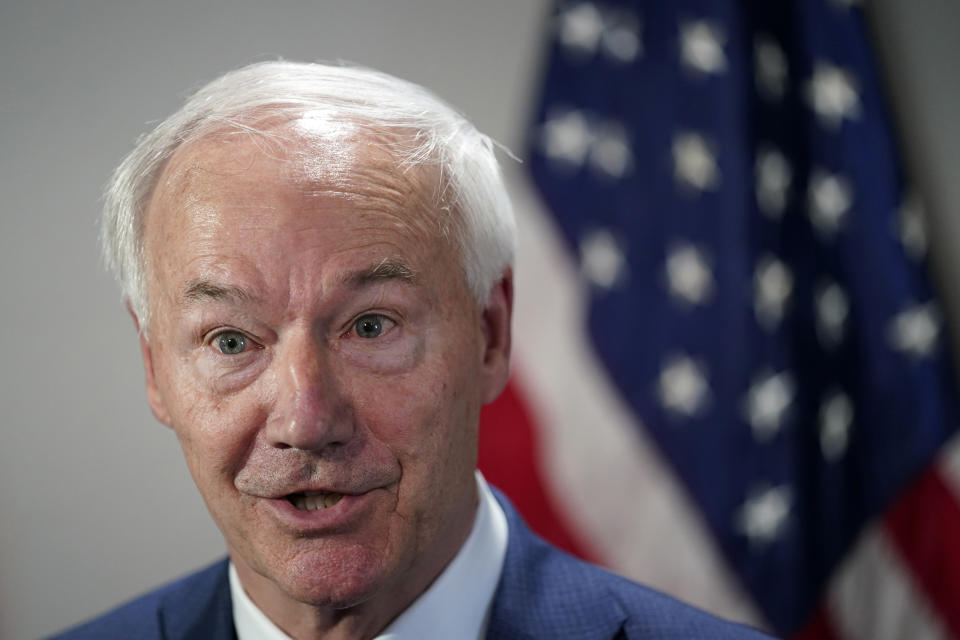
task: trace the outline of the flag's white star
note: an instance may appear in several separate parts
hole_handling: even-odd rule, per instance
[[[642,52],[642,42],[640,36],[640,22],[633,13],[624,12],[622,13],[611,13],[608,22],[608,26],[601,36],[601,49],[610,57],[619,62],[628,63],[636,59]]]
[[[666,269],[669,290],[672,296],[687,304],[696,305],[707,301],[713,293],[714,285],[714,280],[709,266],[701,251],[695,246],[688,244],[682,244],[673,247],[668,253]]]
[[[912,358],[919,359],[929,357],[933,354],[937,346],[942,323],[940,311],[935,303],[931,302],[923,305],[916,305],[901,312],[893,318],[887,328],[888,340],[893,348]]]
[[[779,44],[770,36],[763,35],[756,38],[754,44],[754,64],[755,80],[758,91],[763,97],[770,99],[779,99],[783,97],[787,88],[788,72],[787,58]]]
[[[581,166],[585,158],[593,143],[593,136],[588,122],[583,113],[577,110],[568,110],[561,112],[555,112],[550,115],[544,124],[541,131],[541,144],[544,154],[551,159],[568,165]]]
[[[815,293],[815,307],[816,329],[819,340],[822,346],[827,349],[833,349],[841,343],[845,333],[847,320],[849,313],[849,304],[848,297],[842,288],[835,282],[829,281],[821,284]]]
[[[901,242],[907,254],[916,261],[920,261],[925,258],[928,248],[928,238],[925,215],[920,198],[914,194],[910,194],[903,202],[898,212],[899,234]]]
[[[787,204],[788,192],[792,182],[792,169],[787,159],[780,151],[775,148],[767,146],[762,148],[758,151],[755,168],[756,178],[756,197],[760,210],[771,218],[780,218],[783,214]]]
[[[612,288],[621,282],[626,274],[626,262],[622,248],[619,242],[609,230],[599,229],[588,234],[582,239],[580,247],[581,261],[581,269],[588,280],[598,287],[605,289]]]
[[[667,360],[661,370],[658,385],[658,393],[662,406],[670,412],[685,417],[692,417],[700,414],[707,406],[710,396],[710,391],[706,367],[687,356],[678,355]]]
[[[738,511],[735,523],[738,531],[747,537],[753,546],[765,546],[777,540],[782,534],[788,522],[792,506],[793,498],[790,486],[781,485],[776,487],[764,486],[758,487],[751,493]]]
[[[821,451],[825,459],[829,462],[833,462],[844,456],[848,448],[854,413],[853,405],[848,395],[838,390],[834,390],[827,395],[821,404],[819,415],[819,431]]]
[[[710,145],[703,136],[697,133],[688,132],[675,135],[672,145],[675,178],[681,184],[699,191],[715,189],[719,185],[720,175],[714,153]]]
[[[699,20],[685,23],[681,25],[680,34],[682,60],[687,67],[702,74],[716,74],[727,70],[727,59],[723,48],[725,41],[725,35],[719,26],[712,21],[706,20]]]
[[[806,87],[806,95],[808,102],[823,125],[836,130],[844,119],[853,120],[860,117],[861,107],[856,80],[848,71],[825,61],[820,61],[815,66],[813,74]]]
[[[789,372],[767,373],[759,376],[753,383],[748,391],[744,404],[744,414],[751,427],[755,440],[760,443],[767,442],[778,434],[782,427],[788,411],[794,401],[795,385],[793,377]]]
[[[592,2],[583,2],[572,6],[561,13],[558,17],[558,37],[560,41],[568,50],[580,54],[592,54],[596,49],[604,29],[603,17]]]
[[[831,239],[842,227],[853,202],[853,190],[848,180],[840,175],[834,174],[818,169],[812,173],[808,188],[808,209],[810,219],[815,229],[822,235]]]
[[[754,273],[754,309],[757,320],[764,327],[770,330],[774,329],[778,326],[784,315],[793,290],[793,276],[789,268],[781,261],[767,253],[759,260]]]
[[[612,121],[608,121],[596,129],[595,134],[590,150],[590,164],[604,175],[613,178],[621,178],[632,168],[633,158],[626,133],[622,126]]]

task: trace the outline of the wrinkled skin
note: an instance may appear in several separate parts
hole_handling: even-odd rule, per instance
[[[246,591],[277,625],[295,637],[371,637],[420,594],[451,559],[470,531],[477,503],[474,476],[479,409],[502,391],[508,372],[511,278],[508,270],[484,306],[476,303],[467,289],[455,246],[444,238],[432,198],[437,182],[429,169],[402,171],[370,134],[349,132],[312,138],[288,123],[275,126],[294,141],[267,147],[253,136],[225,133],[207,136],[178,150],[165,169],[149,203],[144,231],[150,325],[141,338],[149,402],[157,418],[176,432],[194,480],[223,535]],[[308,489],[347,494],[329,510],[302,515],[283,496]]]

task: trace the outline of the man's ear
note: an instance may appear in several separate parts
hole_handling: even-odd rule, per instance
[[[482,368],[483,400],[484,404],[489,403],[496,399],[507,384],[510,371],[509,365],[511,345],[511,323],[514,292],[512,270],[509,266],[492,289],[486,306],[483,310],[481,319],[485,341]]]
[[[145,332],[141,328],[139,319],[128,301],[127,309],[134,322],[139,338],[142,359],[145,371],[146,383],[146,390],[148,402],[155,417],[166,426],[170,427],[170,417],[155,379],[152,349]]]

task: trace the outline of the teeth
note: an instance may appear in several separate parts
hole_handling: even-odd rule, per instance
[[[329,508],[333,506],[338,503],[343,496],[341,494],[329,493],[324,496],[325,507]]]
[[[338,493],[316,493],[311,495],[299,494],[289,498],[290,502],[299,510],[306,511],[318,510],[328,508],[338,503],[343,496]]]

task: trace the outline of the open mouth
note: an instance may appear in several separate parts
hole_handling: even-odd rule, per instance
[[[331,507],[339,502],[344,494],[328,492],[310,491],[291,494],[285,497],[293,506],[302,511],[312,511],[325,509]]]

